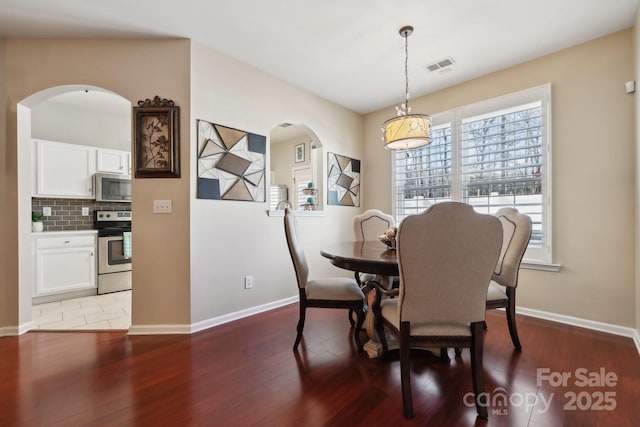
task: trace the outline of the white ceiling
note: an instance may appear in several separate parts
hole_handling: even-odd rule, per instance
[[[409,83],[412,96],[416,97],[630,27],[634,24],[639,0],[306,0],[47,0],[0,0],[0,37],[93,38],[186,37],[229,55],[294,85],[360,113],[366,113],[397,104],[404,99],[404,40],[397,32],[403,25],[413,25],[416,31],[409,38]],[[449,73],[428,72],[425,66],[448,56],[454,57],[455,63]]]

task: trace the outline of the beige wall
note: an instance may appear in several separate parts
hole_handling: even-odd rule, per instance
[[[283,217],[267,217],[268,203],[205,200],[195,198],[195,171],[192,176],[191,247],[192,319],[194,323],[297,295],[294,271],[284,238]],[[333,152],[361,159],[362,133],[362,117],[357,114],[294,87],[214,51],[194,43],[192,53],[192,127],[200,119],[269,137],[271,129],[280,123],[287,122],[306,125],[321,141],[324,153]],[[298,217],[301,237],[310,266],[310,276],[335,275],[350,275],[333,266],[319,254],[320,248],[330,242],[342,240],[344,235],[351,236],[351,219],[361,209],[351,207],[325,206],[323,217]],[[243,280],[245,275],[254,275],[254,289],[244,291]],[[191,151],[192,164],[195,169],[195,145]],[[326,183],[326,159],[325,170],[321,175]]]
[[[640,91],[638,87],[640,83],[640,7],[637,12],[635,23],[633,30],[633,53],[632,57],[634,61],[634,79],[636,83],[635,102],[635,119],[636,179],[636,223],[636,254],[635,258],[636,268],[636,286],[635,290],[636,294],[635,302],[636,306],[636,322],[635,326],[640,336],[640,264],[639,260],[640,250],[640,216],[640,120],[640,97],[638,94]]]
[[[553,262],[563,265],[560,273],[522,270],[518,294],[518,306],[626,326],[635,326],[635,260],[634,245],[635,167],[633,97],[625,93],[624,82],[633,78],[631,30],[627,30],[462,84],[415,100],[412,106],[415,112],[434,113],[547,83],[552,85]],[[391,154],[383,149],[380,142],[380,124],[394,113],[391,107],[365,116],[364,192],[365,207],[391,211]]]
[[[5,85],[6,77],[6,68],[5,64],[6,52],[6,41],[0,38],[0,101],[0,149],[0,207],[0,246],[0,336],[2,335],[1,328],[6,325],[17,325],[16,309],[17,305],[17,289],[12,289],[4,283],[17,283],[17,268],[9,268],[9,266],[17,264],[17,255],[13,244],[18,237],[11,235],[12,223],[16,214],[13,210],[4,208],[13,205],[9,204],[13,198],[9,195],[8,188],[10,181],[15,179],[7,164],[7,160],[11,155],[11,149],[7,143],[7,134],[6,130],[8,111]]]
[[[29,194],[18,195],[16,150],[25,148],[17,145],[18,132],[17,124],[17,104],[24,100],[29,107],[38,102],[38,96],[31,96],[53,86],[79,84],[97,86],[117,93],[135,104],[139,100],[157,95],[174,100],[181,109],[181,153],[182,179],[133,179],[133,217],[136,254],[133,265],[133,325],[188,324],[190,311],[189,284],[189,227],[190,125],[190,42],[186,40],[61,40],[6,39],[6,61],[0,72],[5,72],[5,78],[1,79],[8,110],[8,125],[5,149],[7,160],[0,173],[7,191],[3,206],[15,206]],[[25,254],[24,246],[28,243],[29,221],[17,218],[17,210],[6,210],[2,225],[6,227],[0,257],[5,263],[1,291],[6,294],[3,325],[18,325],[18,267],[17,253]],[[174,215],[152,215],[152,203],[153,199],[173,199]],[[27,311],[31,299],[21,297],[21,314]],[[22,176],[29,166],[22,159],[19,172]],[[24,258],[19,261],[24,265]]]
[[[134,179],[134,239],[135,243],[133,325],[186,325],[295,295],[294,277],[283,236],[282,219],[266,216],[267,203],[209,201],[195,199],[196,119],[200,118],[267,136],[272,128],[282,122],[305,123],[323,143],[323,152],[333,152],[363,160],[363,208],[391,209],[390,154],[380,146],[379,125],[393,113],[393,107],[366,116],[362,117],[271,77],[216,52],[185,40],[0,40],[0,96],[7,101],[0,105],[0,126],[7,124],[6,132],[0,132],[0,199],[5,207],[18,205],[17,103],[35,93],[56,85],[87,84],[108,89],[134,102],[156,95],[173,99],[181,108],[181,179]],[[414,100],[413,107],[416,112],[437,112],[549,82],[553,97],[553,193],[554,261],[564,266],[560,273],[523,270],[518,298],[520,306],[632,327],[640,316],[636,295],[634,239],[630,224],[635,224],[635,165],[633,97],[624,93],[623,82],[638,76],[637,65],[634,75],[632,31],[625,31]],[[28,221],[18,221],[17,210],[1,209],[0,222],[3,233],[0,245],[0,327],[18,324],[18,232],[27,234]],[[324,218],[299,218],[301,232],[313,276],[343,274],[319,255],[320,247],[351,234],[351,217],[363,209],[327,205]],[[173,215],[152,215],[153,199],[173,199]],[[254,290],[244,291],[241,280],[248,274],[254,275]]]

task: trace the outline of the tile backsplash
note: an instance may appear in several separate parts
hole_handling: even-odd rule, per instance
[[[88,230],[93,229],[94,212],[98,210],[106,210],[110,211],[123,210],[131,210],[131,203],[98,202],[94,200],[80,199],[39,198],[32,198],[32,212],[42,214],[44,207],[51,207],[51,216],[43,217],[44,231],[65,231]],[[82,212],[83,207],[89,207],[89,216],[83,216]]]

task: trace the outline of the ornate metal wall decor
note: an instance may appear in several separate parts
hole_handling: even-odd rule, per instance
[[[327,165],[328,175],[327,181],[328,185],[328,205],[356,206],[360,207],[360,161],[340,155],[329,152]]]
[[[138,101],[138,107],[134,107],[134,177],[139,178],[180,178],[179,137],[180,130],[179,121],[179,109],[172,100],[162,99],[156,95],[153,100],[149,99]]]
[[[263,203],[266,199],[265,177],[266,151],[266,137],[201,120],[197,120],[198,151],[197,156],[197,197],[202,199],[253,201]]]

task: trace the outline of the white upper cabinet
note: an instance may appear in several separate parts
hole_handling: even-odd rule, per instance
[[[33,168],[34,180],[33,196],[40,197],[94,198],[93,185],[93,176],[96,172],[96,148],[93,147],[41,140],[35,142],[35,164]]]
[[[84,199],[95,199],[93,177],[96,172],[130,175],[130,152],[44,140],[34,140],[32,170],[32,197],[41,197],[71,198]]]
[[[129,175],[129,154],[130,153],[116,150],[104,149],[99,148],[97,151],[97,172],[104,173],[120,174]]]

